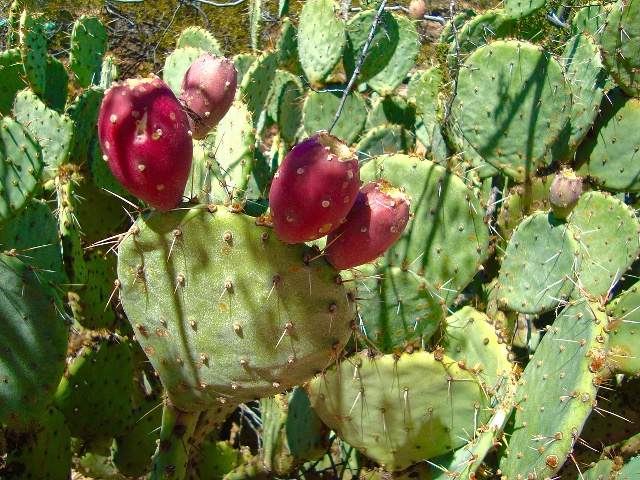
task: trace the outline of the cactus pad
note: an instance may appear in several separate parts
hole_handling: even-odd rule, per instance
[[[332,367],[309,383],[307,387],[312,406],[321,419],[343,440],[387,470],[402,470],[415,463],[438,456],[466,443],[466,437],[482,422],[489,418],[483,407],[484,395],[480,386],[469,372],[460,369],[455,362],[440,353],[435,354],[419,351],[412,354],[390,355],[374,358],[367,356],[366,352],[357,355],[348,362],[341,363],[340,368]]]
[[[569,217],[569,224],[579,242],[582,264],[579,272],[580,284],[583,290],[593,297],[606,299],[617,282],[637,257],[640,247],[638,235],[640,224],[634,210],[615,197],[602,192],[587,192],[582,195]]]
[[[304,72],[312,86],[321,86],[330,72],[338,63],[342,54],[346,41],[344,21],[336,16],[338,5],[334,0],[311,0],[306,2],[300,15],[298,30],[298,56]]]
[[[43,168],[43,164],[41,148],[37,142],[23,126],[6,115],[0,119],[0,155],[5,161],[0,162],[0,224],[6,223],[30,203],[38,188]]]
[[[478,153],[487,161],[507,175],[521,182],[530,177],[540,168],[548,164],[547,153],[569,120],[571,105],[570,92],[565,81],[561,66],[557,61],[534,45],[515,41],[497,41],[474,51],[465,62],[466,68],[460,70],[457,93],[452,112],[453,119],[459,124],[463,135]]]
[[[604,63],[608,71],[627,95],[637,97],[640,93],[640,2],[632,0],[619,0],[613,7],[607,18],[601,37],[601,49]]]
[[[566,224],[559,221],[551,214],[536,212],[521,222],[509,240],[501,267],[497,286],[499,303],[509,309],[524,313],[539,313],[551,310],[557,306],[562,299],[567,299],[573,290],[582,259],[578,242]]]
[[[607,97],[602,102],[600,114],[596,119],[592,130],[579,147],[576,156],[576,168],[579,174],[592,176],[605,189],[613,191],[640,191],[640,142],[636,135],[625,135],[620,132],[633,130],[640,120],[640,99],[627,97],[620,89],[615,89],[607,93]]]
[[[55,289],[51,286],[30,266],[11,256],[3,255],[0,258],[0,315],[3,326],[3,347],[0,352],[0,416],[9,427],[28,427],[32,421],[38,422],[43,419],[55,393],[56,388],[64,372],[69,328],[63,315],[63,308]]]
[[[70,50],[70,68],[74,72],[76,79],[81,86],[85,88],[89,87],[91,84],[95,85],[99,84],[101,76],[102,60],[107,48],[107,30],[97,17],[83,15],[74,23],[71,35]]]
[[[244,402],[283,391],[305,381],[333,361],[351,333],[352,307],[342,286],[335,283],[336,272],[320,258],[306,265],[303,259],[317,255],[304,245],[286,246],[267,228],[255,226],[252,217],[219,211],[214,214],[201,208],[180,210],[162,215],[158,213],[138,221],[119,248],[118,274],[122,285],[121,300],[138,339],[159,375],[173,403],[184,411],[200,411],[227,403]]]

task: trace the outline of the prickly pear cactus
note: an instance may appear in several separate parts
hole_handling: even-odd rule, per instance
[[[571,96],[560,65],[555,59],[535,45],[520,41],[495,41],[474,51],[465,61],[466,68],[462,69],[458,78],[457,95],[453,105],[452,118],[459,126],[464,137],[483,159],[497,168],[504,174],[520,182],[534,175],[538,169],[549,164],[548,151],[567,124],[571,110]]]
[[[514,425],[506,453],[500,466],[504,476],[509,479],[536,472],[540,475],[553,476],[564,463],[578,439],[584,423],[597,402],[597,394],[604,365],[603,357],[608,341],[608,335],[605,330],[606,321],[597,306],[583,299],[567,307],[553,322],[520,379],[523,387],[515,400],[520,408],[515,410]]]
[[[28,429],[43,420],[55,394],[56,387],[64,372],[69,326],[62,303],[57,292],[34,267],[7,253],[0,257],[0,275],[2,288],[0,292],[0,309],[3,326],[3,347],[0,353],[0,416],[8,427],[20,430]]]
[[[377,357],[373,353],[365,351],[317,376],[307,387],[312,406],[320,417],[338,436],[368,457],[376,461],[386,470],[402,470],[423,459],[436,457],[466,443],[466,437],[479,423],[487,420],[487,412],[483,409],[484,395],[479,384],[470,373],[463,370],[452,360],[441,352],[429,353],[422,351]]]
[[[200,411],[228,402],[240,403],[280,392],[307,380],[335,359],[349,337],[354,313],[343,286],[335,282],[336,272],[308,246],[284,246],[269,229],[254,225],[254,219],[244,215],[219,211],[212,213],[202,208],[186,208],[163,215],[157,214],[140,218],[129,231],[119,248],[118,272],[121,285],[121,300],[138,339],[160,377],[174,405],[185,411]]]

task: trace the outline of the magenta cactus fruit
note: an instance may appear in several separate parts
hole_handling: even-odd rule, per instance
[[[193,139],[202,139],[215,127],[228,111],[234,101],[237,85],[237,71],[232,61],[224,57],[215,56],[204,52],[188,69],[183,80],[180,93],[180,100],[186,106]]]
[[[344,270],[373,261],[389,249],[401,236],[409,220],[410,197],[401,189],[393,187],[388,181],[383,179],[376,181],[370,182],[361,189],[354,205],[348,214],[344,223],[327,237],[327,245],[324,251],[325,257],[337,270]]]
[[[285,157],[274,177],[269,196],[269,202],[274,230],[279,239],[288,244],[302,243],[320,238],[335,230],[345,218],[355,201],[360,187],[360,178],[357,152],[337,138],[326,133],[320,133],[296,145]]]
[[[173,209],[182,201],[184,191],[190,172],[193,155],[193,145],[184,108],[168,86],[156,75],[145,78],[130,79],[116,84],[106,92],[100,110],[98,122],[98,133],[104,157],[115,177],[130,193],[159,210],[166,211]]]
[[[554,216],[560,220],[564,220],[569,214],[572,211],[583,191],[583,179],[577,175],[572,169],[567,168],[558,173],[551,183],[549,194],[550,203]]]

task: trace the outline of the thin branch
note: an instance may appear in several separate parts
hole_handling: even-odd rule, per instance
[[[354,71],[344,91],[337,111],[330,125],[327,130],[329,134],[337,122],[345,105],[346,99],[354,85],[365,59],[367,51],[375,35],[378,24],[386,6],[388,0],[383,0],[373,20],[372,26],[357,63]]]

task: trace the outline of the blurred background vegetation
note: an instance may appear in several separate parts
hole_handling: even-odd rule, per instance
[[[50,51],[64,62],[68,56],[66,50],[74,19],[83,13],[97,15],[109,27],[109,51],[119,59],[121,78],[161,71],[166,54],[175,48],[175,41],[182,30],[189,26],[199,26],[208,30],[215,36],[226,55],[230,56],[250,50],[249,0],[225,2],[205,2],[197,0],[151,0],[135,1],[91,0],[80,2],[73,0],[31,0],[34,10],[42,12],[48,20]],[[435,55],[434,45],[443,27],[437,22],[425,21],[419,23],[418,27],[423,47],[416,66],[431,64]],[[263,46],[274,45],[278,34],[277,20],[278,0],[264,0],[262,24]],[[427,15],[449,17],[450,0],[427,0]],[[456,10],[470,8],[478,12],[493,6],[493,2],[489,0],[456,1]],[[6,0],[0,6],[0,48],[5,49],[6,23],[11,2]],[[295,23],[304,2],[290,1],[289,15]],[[409,0],[393,1],[388,6],[408,6]],[[360,7],[359,0],[354,0],[351,5],[354,10]],[[211,3],[232,4],[224,7],[216,6]]]

